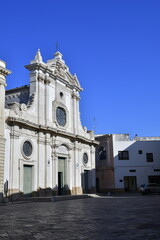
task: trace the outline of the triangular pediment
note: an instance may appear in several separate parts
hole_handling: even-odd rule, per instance
[[[77,86],[79,88],[81,88],[78,80],[76,74],[72,75],[69,70],[68,66],[66,65],[64,60],[62,58],[62,54],[58,51],[54,54],[55,58],[52,59],[47,61],[46,66],[47,64],[48,68],[52,70],[54,75],[55,75],[61,79],[62,79],[68,82],[69,84]]]

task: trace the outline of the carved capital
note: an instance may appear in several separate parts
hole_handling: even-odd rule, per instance
[[[79,92],[74,89],[73,88],[72,94],[72,98],[78,101],[79,100],[80,100]]]

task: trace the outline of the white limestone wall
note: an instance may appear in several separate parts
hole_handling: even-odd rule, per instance
[[[51,108],[53,108],[53,104],[52,104],[55,99],[55,85],[54,84],[50,84],[49,88],[48,86],[49,90],[48,95],[49,93],[48,98],[48,102],[49,100],[48,107],[48,117],[51,124],[53,121],[53,114],[52,113],[53,109]]]
[[[89,189],[91,189],[95,188],[95,148],[93,146],[85,145],[87,144],[82,144],[81,147],[82,150],[81,150],[79,158],[79,167],[80,167],[79,171],[79,175],[82,176],[82,175],[86,169],[87,170],[89,171],[88,185]],[[88,157],[88,163],[86,164],[83,163],[83,154],[86,153],[87,153]],[[79,182],[81,184],[82,186],[82,182]],[[81,177],[80,180],[81,181]]]
[[[73,117],[72,113],[73,115],[72,107],[73,107],[71,99],[71,93],[70,92],[66,92],[66,99],[65,103],[68,110],[69,115],[68,118],[69,125],[68,126],[68,130],[67,128],[68,132],[73,132],[73,120],[72,115]]]
[[[115,184],[116,188],[124,188],[124,181],[120,183],[120,180],[124,180],[124,176],[136,176],[137,180],[137,186],[138,186],[143,183],[148,183],[148,176],[155,175],[160,175],[160,172],[155,172],[154,169],[160,169],[160,141],[115,141],[114,136],[113,138],[113,144],[114,162],[115,180]],[[119,160],[118,157],[118,151],[129,151],[129,160]],[[146,153],[153,153],[153,162],[147,162],[146,157]],[[139,150],[142,150],[142,154],[139,154]],[[130,172],[130,170],[137,170],[134,172]]]
[[[58,154],[65,157],[67,162],[66,166],[67,176],[67,183],[70,189],[75,188],[81,188],[82,186],[81,181],[82,173],[86,170],[90,171],[89,182],[89,188],[95,187],[95,160],[94,147],[87,144],[82,144],[76,141],[76,136],[74,135],[79,135],[86,140],[94,140],[93,132],[88,133],[87,130],[82,127],[80,119],[79,108],[79,92],[71,87],[72,83],[70,79],[66,79],[66,74],[63,78],[69,82],[62,81],[59,77],[51,79],[53,73],[51,70],[45,69],[45,65],[40,59],[41,66],[43,70],[35,70],[32,68],[32,64],[27,67],[31,71],[30,76],[30,94],[33,98],[32,104],[29,106],[15,104],[14,108],[6,111],[7,116],[15,117],[18,121],[24,120],[34,124],[39,125],[39,130],[37,131],[15,127],[13,131],[11,131],[11,137],[9,136],[9,132],[6,132],[6,137],[10,143],[10,150],[8,144],[8,149],[10,153],[6,153],[6,159],[8,159],[6,163],[6,169],[10,169],[4,175],[9,177],[9,186],[13,193],[19,190],[23,192],[23,168],[24,164],[33,166],[33,190],[37,190],[39,187],[42,188],[50,187],[56,189],[58,182]],[[67,137],[53,136],[39,131],[43,125],[55,128],[60,131],[73,134],[75,138],[71,140]],[[56,123],[55,112],[57,106],[64,106],[67,113],[67,123],[63,128]],[[29,139],[33,145],[33,152],[30,158],[27,159],[22,153],[22,147],[25,140]],[[67,145],[68,153],[58,153],[57,148],[62,145]],[[85,166],[82,161],[84,152],[86,152],[88,156],[88,162]],[[60,92],[63,92],[64,96],[60,98]],[[46,70],[50,73],[49,74],[45,72]]]
[[[5,129],[5,155],[4,170],[4,183],[7,179],[8,182],[10,178],[9,172],[10,162],[10,131],[9,129]]]

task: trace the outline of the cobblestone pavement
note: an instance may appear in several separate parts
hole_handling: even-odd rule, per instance
[[[86,239],[99,240],[103,239],[108,240],[150,240],[148,239],[160,240],[160,195],[151,195],[149,196],[137,196],[107,197],[84,199],[55,202],[47,202],[12,204],[4,206],[0,206],[0,239],[8,240],[13,239],[17,240],[22,239],[36,240],[47,239],[64,239],[75,240]]]

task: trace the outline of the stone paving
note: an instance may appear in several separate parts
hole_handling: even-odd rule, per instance
[[[39,202],[19,203],[0,206],[0,239],[6,240],[13,239],[17,240],[22,239],[36,240],[47,239],[84,240],[88,239],[99,240],[105,239],[106,240],[150,240],[148,239],[160,240],[160,195],[156,195],[142,196],[139,195],[135,196],[108,196],[104,197],[83,199],[54,202]]]

